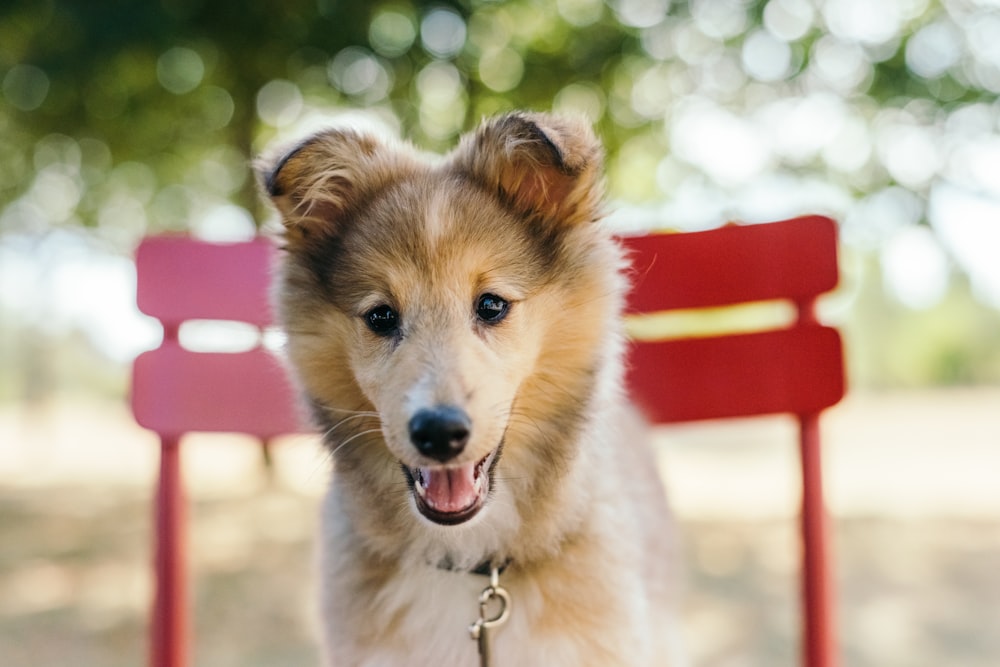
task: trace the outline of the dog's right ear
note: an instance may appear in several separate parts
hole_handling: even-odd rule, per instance
[[[413,162],[403,153],[387,146],[379,138],[349,130],[334,129],[315,134],[276,160],[262,160],[257,163],[257,174],[262,187],[280,213],[285,230],[286,239],[292,244],[315,236],[335,233],[343,219],[372,195],[410,169]]]
[[[603,154],[600,145],[589,124],[579,118],[535,113],[515,112],[488,120],[482,124],[475,134],[466,136],[455,153],[456,164],[490,191],[496,193],[521,213],[538,216],[550,222],[567,225],[591,222],[600,218],[603,195],[601,172]]]

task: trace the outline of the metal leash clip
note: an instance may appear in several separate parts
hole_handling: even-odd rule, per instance
[[[510,613],[511,600],[508,591],[499,585],[499,569],[495,567],[491,569],[490,583],[481,593],[479,597],[479,617],[469,628],[469,632],[472,639],[478,642],[478,649],[481,667],[488,667],[492,666],[491,643],[491,632],[505,623]],[[499,612],[491,618],[488,615],[488,606],[492,600],[499,600]]]

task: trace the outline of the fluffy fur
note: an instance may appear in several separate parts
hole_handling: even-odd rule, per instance
[[[671,537],[665,503],[641,424],[624,402],[621,389],[623,256],[600,222],[602,201],[601,149],[588,125],[555,116],[516,113],[489,120],[442,160],[350,130],[331,130],[312,137],[260,169],[264,186],[283,218],[286,251],[278,282],[279,313],[288,337],[289,360],[334,460],[334,476],[323,510],[321,549],[323,625],[328,666],[474,665],[477,647],[468,634],[486,578],[471,572],[483,563],[508,564],[500,580],[513,596],[511,620],[494,634],[494,664],[559,666],[668,665],[672,649]],[[419,509],[417,488],[423,478],[453,479],[474,469],[477,483],[487,485],[481,507],[469,518],[443,521]],[[449,405],[468,416],[468,437],[452,459],[431,458],[414,445],[414,414]],[[498,323],[476,315],[483,296],[499,297],[508,309]],[[372,329],[372,313],[391,313],[398,325],[387,333]]]

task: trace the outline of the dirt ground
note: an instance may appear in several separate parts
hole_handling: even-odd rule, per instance
[[[825,422],[829,503],[834,510],[840,650],[844,667],[997,667],[1000,659],[1000,499],[1000,390],[966,390],[920,394],[856,397],[834,410]],[[132,425],[120,405],[60,404],[30,415],[19,411],[0,412],[0,664],[4,667],[121,667],[145,664],[149,591],[151,481],[155,467],[155,439]],[[661,433],[658,444],[684,536],[687,579],[682,611],[690,651],[697,667],[778,667],[798,664],[798,628],[795,458],[787,422],[765,422]],[[185,442],[185,465],[191,496],[191,552],[195,622],[195,667],[316,666],[312,539],[317,500],[326,478],[326,465],[313,443],[300,438],[276,445],[272,469],[263,468],[258,447],[237,439],[216,437]]]

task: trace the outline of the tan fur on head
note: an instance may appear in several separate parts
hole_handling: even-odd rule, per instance
[[[468,135],[452,157],[453,164],[489,191],[499,195],[521,214],[534,215],[544,221],[570,225],[599,219],[603,199],[602,150],[589,125],[581,119],[540,114],[514,113],[487,120],[474,135]],[[311,137],[276,160],[264,160],[257,165],[260,182],[282,215],[288,240],[294,242],[319,229],[333,231],[337,221],[390,182],[416,172],[422,164],[410,146],[387,146],[375,137],[350,130],[330,130]]]

